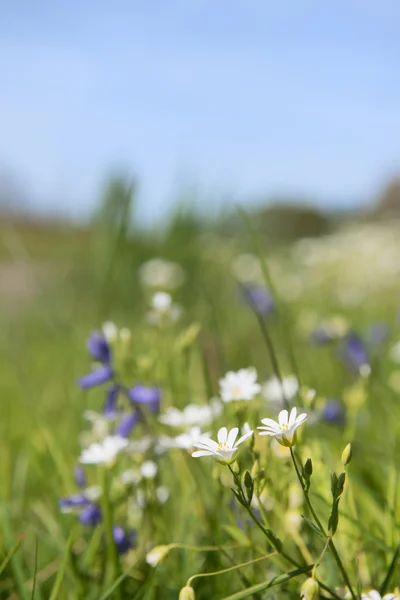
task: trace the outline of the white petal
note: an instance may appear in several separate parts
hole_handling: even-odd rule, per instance
[[[296,407],[293,407],[291,411],[288,424],[290,428],[294,423],[295,423],[297,414],[297,410]]]
[[[194,447],[204,449],[208,449],[212,451],[216,451],[218,447],[218,444],[214,441],[210,439],[203,439],[198,441],[198,442],[193,444]]]
[[[278,418],[279,419],[279,423],[280,425],[289,423],[288,422],[288,412],[285,408],[284,410],[280,411]]]
[[[223,443],[226,442],[228,432],[226,427],[221,427],[223,428],[219,429],[217,438],[219,443]]]
[[[250,432],[247,432],[239,438],[235,444],[235,448],[239,446],[242,443],[248,439],[253,435],[253,431],[248,431]]]
[[[305,413],[303,413],[299,415],[296,420],[296,424],[297,426],[304,422],[308,417],[309,416]]]
[[[279,426],[277,422],[273,420],[268,418],[265,418],[261,420],[261,421],[264,425],[272,429],[277,429],[275,430],[280,431]]]
[[[235,427],[236,428],[231,429],[227,438],[227,444],[229,448],[232,448],[234,446],[235,442],[236,439],[239,432],[239,428]]]
[[[200,450],[192,453],[192,457],[196,458],[206,456],[212,456],[215,454],[210,451],[204,450]]]

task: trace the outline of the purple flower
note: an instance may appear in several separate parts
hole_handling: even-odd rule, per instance
[[[158,412],[160,407],[161,393],[160,389],[156,387],[148,387],[141,384],[136,385],[128,390],[128,396],[131,401],[135,404],[146,405],[151,413],[154,413]]]
[[[89,502],[88,498],[82,493],[78,493],[72,495],[68,497],[62,498],[59,499],[59,505],[61,509],[65,511],[81,508],[87,506]]]
[[[364,365],[369,365],[369,359],[366,347],[360,336],[354,332],[349,332],[344,338],[341,350],[342,357],[352,368],[358,371]]]
[[[338,425],[343,425],[345,422],[345,410],[342,404],[337,399],[331,398],[326,400],[324,407],[323,407],[321,416],[324,421],[331,424]]]
[[[84,470],[80,465],[76,465],[74,468],[74,477],[75,481],[78,486],[78,487],[83,488],[86,486],[86,475]]]
[[[101,521],[102,517],[102,512],[100,506],[94,503],[90,503],[80,512],[79,519],[82,524],[86,526],[95,526]]]
[[[104,416],[108,418],[114,418],[117,414],[117,405],[119,390],[119,386],[114,385],[108,389],[106,393],[106,398],[103,407],[102,411]]]
[[[125,553],[130,549],[136,545],[136,539],[137,535],[135,529],[128,532],[125,532],[123,528],[114,524],[113,529],[113,536],[116,547],[119,554]]]
[[[77,383],[84,389],[88,389],[97,385],[102,384],[110,380],[113,376],[113,371],[110,366],[106,365],[94,370],[90,373],[79,378]]]
[[[270,292],[264,287],[260,285],[252,283],[242,284],[240,288],[242,299],[254,309],[259,315],[266,315],[275,311],[275,302]]]
[[[133,412],[125,414],[116,428],[114,434],[126,438],[128,438],[133,429],[138,422],[141,418],[141,414],[138,409]]]
[[[89,352],[94,360],[98,361],[104,364],[110,364],[111,360],[111,350],[109,345],[106,339],[102,333],[96,331],[91,333],[91,334],[87,341],[87,347]]]

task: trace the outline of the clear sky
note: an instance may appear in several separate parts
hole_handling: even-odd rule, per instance
[[[92,207],[108,174],[118,169],[137,174],[140,181],[140,215],[149,222],[160,217],[170,207],[182,186],[196,182],[204,193],[203,210],[214,209],[216,198],[231,198],[240,203],[257,196],[300,195],[330,206],[369,201],[391,175],[400,171],[400,2],[396,0],[275,1],[263,0],[64,0],[18,0],[0,3],[0,173],[13,174],[37,207],[85,216]]]

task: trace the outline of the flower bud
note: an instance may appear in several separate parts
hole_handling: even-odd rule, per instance
[[[181,589],[179,596],[179,600],[195,600],[195,594],[193,588],[190,586],[186,585],[185,587]]]
[[[345,468],[351,461],[352,457],[352,448],[350,442],[345,448],[343,451],[341,458],[342,463]]]
[[[146,561],[150,566],[155,567],[162,561],[169,551],[170,547],[166,545],[160,545],[155,547],[150,551],[146,555]]]
[[[308,600],[319,600],[320,596],[319,591],[319,586],[316,580],[312,578],[308,578],[303,584],[301,588],[301,599]]]

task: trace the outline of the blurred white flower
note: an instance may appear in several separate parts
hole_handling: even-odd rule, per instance
[[[188,432],[181,434],[175,438],[176,447],[189,450],[193,448],[196,443],[200,442],[204,439],[209,438],[210,432],[205,433],[201,433],[200,427],[194,425]]]
[[[151,298],[151,308],[147,314],[147,320],[152,325],[159,325],[165,323],[174,323],[179,320],[182,311],[180,307],[172,301],[172,297],[166,292],[158,292]]]
[[[217,399],[212,399],[208,405],[199,405],[191,404],[186,406],[182,411],[174,407],[169,407],[164,414],[159,416],[159,422],[165,425],[176,427],[186,427],[196,425],[200,427],[209,424],[212,420],[220,415],[222,411],[222,403]]]
[[[154,258],[142,264],[139,270],[139,277],[143,287],[165,289],[174,289],[182,285],[185,279],[185,275],[183,269],[179,264],[158,258]]]
[[[116,458],[119,453],[128,446],[128,440],[119,436],[114,436],[108,435],[99,443],[92,443],[87,449],[82,451],[79,461],[84,464],[103,464],[107,466],[114,464]]]
[[[156,475],[158,471],[158,469],[157,465],[153,461],[149,460],[143,462],[140,468],[142,475],[145,479],[153,479]]]
[[[221,398],[225,403],[233,401],[246,400],[251,400],[261,391],[261,387],[257,382],[257,371],[251,367],[246,369],[241,369],[237,372],[230,371],[226,373],[225,377],[219,380]]]
[[[98,485],[94,485],[88,487],[84,489],[83,493],[90,501],[94,502],[100,498],[103,492],[102,487]]]
[[[129,454],[144,454],[148,450],[156,443],[156,439],[149,435],[141,437],[143,438],[136,440],[130,440],[128,445],[127,450]]]
[[[200,449],[191,455],[195,458],[206,456],[210,456],[222,464],[227,465],[231,464],[236,458],[239,452],[239,445],[248,439],[253,435],[253,431],[248,432],[236,441],[237,436],[239,432],[239,428],[234,428],[229,431],[224,427],[218,431],[218,442],[210,439],[204,439],[202,442],[194,444],[195,447]]]
[[[292,400],[296,395],[299,389],[299,383],[297,379],[293,374],[282,378],[282,384],[278,378],[275,375],[265,382],[262,388],[262,392],[265,398],[274,404],[281,404],[285,399],[288,401]]]
[[[279,423],[271,419],[267,418],[261,420],[264,426],[257,427],[260,431],[260,435],[266,435],[274,437],[282,446],[290,447],[294,446],[296,442],[296,430],[307,418],[307,414],[303,413],[298,416],[296,406],[291,410],[290,417],[287,410],[281,410],[278,417]]]
[[[137,484],[139,482],[141,478],[140,473],[138,469],[129,469],[124,471],[123,471],[120,476],[120,481],[125,485],[133,484]]]
[[[368,592],[361,595],[362,600],[400,600],[400,596],[396,593],[388,593],[386,594],[382,597],[380,593],[376,590],[373,589]]]
[[[234,275],[239,281],[246,282],[259,282],[262,278],[262,271],[260,261],[257,256],[249,253],[239,254],[233,261],[232,266],[232,271]]]
[[[111,345],[119,341],[126,345],[130,341],[131,337],[131,331],[127,328],[123,328],[119,329],[115,323],[110,321],[108,321],[102,324],[102,331],[107,341]]]
[[[170,490],[165,486],[160,486],[156,488],[156,495],[157,499],[160,504],[164,504],[168,499],[170,495]]]

